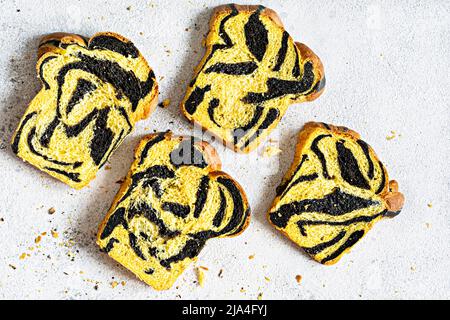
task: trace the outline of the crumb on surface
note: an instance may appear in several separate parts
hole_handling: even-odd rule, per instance
[[[59,236],[58,232],[54,231],[56,230],[51,230],[51,234],[53,238],[58,238]]]
[[[112,288],[113,288],[117,287],[119,283],[116,281],[112,281],[110,284]]]
[[[396,131],[391,130],[391,135],[387,136],[386,135],[386,140],[388,140],[388,141],[393,139],[396,138],[397,134],[396,135]]]
[[[283,151],[281,149],[275,146],[269,146],[265,148],[263,152],[263,157],[271,157],[279,154]]]
[[[197,277],[199,286],[202,287],[204,286],[205,276],[203,269],[200,267],[199,267],[196,269],[197,273]]]
[[[433,204],[431,202],[426,205],[430,208],[432,208]]]
[[[255,254],[253,254],[249,256],[248,259],[251,260],[255,258]]]
[[[164,99],[163,101],[158,104],[158,106],[162,108],[166,108],[170,105],[171,101],[170,99]]]
[[[57,210],[53,207],[52,207],[48,209],[48,213],[50,214],[54,214],[56,211]]]
[[[296,275],[295,280],[296,278],[297,283],[300,284],[302,279],[302,276],[300,275]]]
[[[263,293],[261,292],[259,293],[258,294],[257,299],[260,300],[262,300],[263,296]]]

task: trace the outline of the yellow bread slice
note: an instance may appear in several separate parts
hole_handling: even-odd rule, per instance
[[[324,70],[321,61],[306,45],[295,42],[285,30],[278,16],[273,10],[260,6],[235,5],[231,4],[216,8],[210,21],[210,30],[206,39],[206,53],[196,69],[194,78],[189,85],[184,99],[181,104],[181,108],[186,117],[222,139],[225,144],[236,151],[247,153],[256,148],[278,124],[290,104],[314,100],[321,94],[325,84]]]
[[[404,203],[404,197],[398,190],[398,182],[389,180],[387,171],[371,147],[360,138],[359,134],[346,128],[320,123],[310,122],[300,131],[294,161],[277,190],[277,195],[268,214],[268,218],[271,224],[308,253],[314,259],[324,264],[333,264],[368,232],[374,223],[385,217],[393,217],[399,213]]]
[[[42,39],[38,52],[37,72],[42,83],[43,87],[30,103],[12,138],[12,149],[19,157],[72,187],[78,189],[84,187],[95,177],[98,170],[109,158],[111,154],[132,130],[136,122],[147,117],[156,105],[158,93],[158,88],[154,74],[144,58],[130,41],[115,33],[105,32],[94,35],[91,39],[87,40],[77,35],[62,33],[50,34]]]
[[[240,234],[249,225],[250,211],[246,196],[239,184],[228,175],[221,171],[221,163],[215,150],[208,143],[196,140],[192,137],[174,136],[170,131],[147,136],[139,143],[135,152],[135,160],[112,205],[99,229],[97,244],[110,256],[132,272],[140,279],[158,290],[169,289],[184,270],[198,255],[208,239],[218,237],[228,237]]]

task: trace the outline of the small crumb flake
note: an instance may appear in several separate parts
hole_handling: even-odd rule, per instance
[[[36,244],[40,243],[42,239],[41,235],[40,235],[36,237],[34,241]]]
[[[26,253],[22,253],[19,257],[20,260],[24,260],[27,256],[27,254]]]
[[[272,157],[281,153],[283,151],[279,148],[274,146],[269,146],[265,148],[263,152],[263,157]]]
[[[121,285],[124,286],[126,285],[126,281],[121,281]]]
[[[116,281],[112,281],[110,285],[111,285],[112,289],[113,288],[117,287],[119,283]]]
[[[270,278],[266,276],[264,277],[267,282],[270,282]]]
[[[431,202],[426,205],[430,208],[432,208],[433,204]]]
[[[224,269],[220,269],[219,274],[218,272],[218,277],[221,278],[222,278],[223,270]]]
[[[260,300],[264,299],[263,298],[263,293],[261,292],[259,293],[258,294],[257,299]]]
[[[207,271],[210,270],[208,268],[204,266],[200,266],[199,268],[200,268]]]
[[[52,214],[51,215],[55,213],[56,211],[57,210],[53,207],[52,207],[48,209],[48,214]]]
[[[249,256],[248,259],[251,260],[255,258],[255,254],[253,254]]]
[[[197,277],[199,286],[202,287],[204,286],[205,276],[203,269],[200,267],[198,267],[197,270]]]
[[[397,134],[395,131],[391,131],[391,135],[387,136],[386,135],[386,140],[388,140],[388,141],[393,139],[396,138]]]
[[[105,170],[111,170],[112,167],[110,165],[106,165],[105,168]]]
[[[296,275],[295,280],[296,278],[297,283],[300,284],[302,279],[302,276],[300,275]]]
[[[15,267],[17,266],[11,265],[13,264],[8,264],[10,265],[8,266],[14,270],[18,269]]]
[[[58,238],[59,236],[58,232],[54,231],[56,230],[51,230],[51,234],[53,238]]]
[[[164,100],[160,103],[157,105],[162,108],[166,108],[170,105],[171,101],[170,99],[166,99]]]

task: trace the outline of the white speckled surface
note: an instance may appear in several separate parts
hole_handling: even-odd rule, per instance
[[[157,1],[3,1],[0,16],[0,176],[0,298],[118,299],[174,299],[178,298],[255,299],[261,291],[263,299],[372,298],[450,298],[450,196],[450,173],[448,164],[450,156],[449,63],[449,24],[450,6],[447,1],[262,1],[267,6],[276,10],[293,38],[305,43],[320,56],[325,66],[327,85],[325,94],[313,103],[292,106],[272,137],[280,140],[283,153],[272,158],[256,159],[256,155],[238,155],[218,147],[225,171],[239,180],[247,192],[253,211],[252,223],[243,235],[233,239],[211,240],[202,252],[196,265],[208,267],[204,287],[197,286],[194,265],[180,277],[173,289],[163,292],[154,291],[99,251],[94,242],[95,233],[119,186],[115,181],[125,175],[132,160],[132,150],[143,133],[170,129],[177,133],[191,134],[191,127],[179,113],[178,105],[195,66],[203,54],[201,43],[212,8],[224,1]],[[36,50],[40,35],[57,31],[73,32],[89,36],[99,31],[115,31],[131,39],[144,54],[157,74],[161,90],[160,99],[170,98],[173,104],[167,109],[158,108],[149,119],[139,123],[136,130],[122,145],[110,161],[111,171],[102,170],[88,189],[75,191],[17,159],[9,147],[9,139],[28,103],[40,88],[35,72]],[[265,214],[274,196],[274,190],[292,159],[296,133],[307,120],[323,121],[347,126],[357,131],[372,145],[407,198],[403,211],[397,218],[381,222],[335,266],[323,266],[313,261],[267,224]],[[111,281],[127,281],[124,286],[111,287]],[[38,245],[34,239],[42,232],[47,232]],[[49,235],[50,230],[58,230],[58,239]],[[55,215],[47,214],[49,207],[56,207]],[[295,279],[297,273],[303,277],[300,286]],[[224,269],[222,279],[217,276],[220,269]]]

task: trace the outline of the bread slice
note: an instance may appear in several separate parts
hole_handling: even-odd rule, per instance
[[[277,190],[277,195],[269,212],[268,219],[275,227],[303,249],[313,258],[323,264],[333,264],[369,231],[375,222],[383,218],[397,215],[403,206],[404,197],[398,190],[398,182],[389,180],[387,171],[370,146],[361,139],[359,134],[346,128],[320,123],[310,122],[300,131],[294,161]]]
[[[136,122],[147,117],[157,103],[158,89],[154,74],[144,58],[130,41],[115,33],[105,32],[94,35],[91,39],[87,40],[78,35],[59,33],[48,35],[42,39],[38,52],[37,72],[42,83],[43,87],[30,103],[12,138],[12,150],[21,158],[74,188],[79,189],[87,185],[95,176],[100,167],[107,161],[111,154],[132,130]]]
[[[200,125],[222,139],[226,145],[238,152],[247,153],[256,148],[278,124],[290,104],[313,100],[321,94],[325,84],[324,70],[321,61],[306,45],[294,42],[283,26],[279,17],[273,10],[261,6],[231,5],[216,7],[210,22],[210,30],[206,39],[206,53],[195,71],[195,76],[188,88],[184,99],[181,104],[182,111],[189,120]]]
[[[198,255],[208,239],[218,237],[228,237],[240,234],[249,225],[250,211],[246,196],[239,184],[228,175],[221,171],[221,163],[215,150],[208,143],[196,140],[192,137],[174,136],[170,131],[146,136],[137,146],[134,162],[112,205],[100,227],[97,239],[98,245],[114,259],[130,270],[140,279],[159,291],[170,288],[177,278]]]

